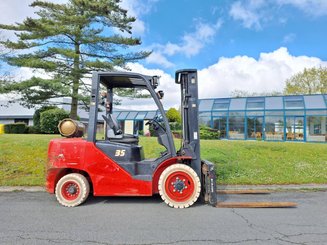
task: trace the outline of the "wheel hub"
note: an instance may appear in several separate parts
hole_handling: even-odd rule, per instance
[[[175,181],[174,183],[173,181],[174,191],[182,192],[186,187],[185,183],[185,179],[183,180],[181,180],[177,177]]]
[[[76,194],[77,192],[77,187],[73,185],[70,185],[67,190],[68,193],[72,195]]]

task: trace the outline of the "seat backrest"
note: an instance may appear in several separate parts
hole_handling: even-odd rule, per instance
[[[123,133],[118,123],[118,122],[115,117],[111,114],[107,115],[110,117],[110,121],[112,122],[112,125],[109,126],[113,129],[115,135],[121,135]]]

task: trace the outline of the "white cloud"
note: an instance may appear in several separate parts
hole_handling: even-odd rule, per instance
[[[157,52],[152,52],[150,56],[146,58],[146,62],[148,63],[160,65],[166,67],[164,68],[169,68],[174,66],[174,64],[168,61],[166,57],[164,57],[161,53]]]
[[[232,91],[236,90],[244,90],[250,92],[261,92],[282,91],[285,85],[285,80],[296,73],[301,71],[305,68],[323,66],[327,66],[327,61],[323,61],[316,57],[300,56],[292,56],[285,47],[283,47],[269,53],[261,53],[258,60],[247,56],[238,56],[231,58],[220,58],[217,63],[209,67],[199,71],[199,81],[200,87],[199,89],[200,97],[204,98],[213,97],[226,97],[230,96]]]
[[[155,51],[147,60],[148,63],[160,64],[166,67],[172,67],[173,65],[165,56],[172,56],[177,54],[181,54],[189,58],[196,55],[209,43],[210,43],[222,25],[222,20],[218,19],[216,23],[212,24],[208,23],[205,23],[201,20],[197,20],[194,32],[186,33],[181,37],[181,41],[179,43],[175,43],[169,42],[165,44],[153,44],[150,48],[154,49]]]
[[[128,10],[128,15],[136,18],[136,20],[132,25],[132,30],[133,34],[141,35],[146,31],[146,27],[144,22],[142,19],[143,16],[147,14],[153,10],[155,3],[159,0],[123,0],[121,4],[121,7],[127,10]]]
[[[263,8],[266,3],[266,2],[262,0],[251,0],[243,2],[239,1],[238,1],[232,4],[229,14],[234,20],[238,20],[242,22],[243,26],[250,29],[253,28],[257,30],[259,30],[262,28],[261,23],[262,20],[264,15],[262,11],[262,6]]]
[[[262,93],[263,92],[282,91],[285,85],[285,80],[306,68],[323,66],[327,66],[327,62],[315,57],[301,56],[292,56],[284,46],[272,52],[266,53],[261,53],[258,59],[247,56],[237,56],[229,58],[223,57],[219,59],[217,63],[198,71],[199,87],[199,98],[215,98],[230,97],[233,90],[242,90],[250,92]],[[160,83],[160,87],[165,93],[165,97],[163,101],[165,108],[174,107],[178,107],[180,103],[180,88],[174,82],[174,78],[170,75],[159,69],[148,69],[137,63],[132,63],[128,65],[133,71],[147,75],[157,75],[161,76]]]
[[[305,13],[312,16],[323,16],[327,15],[327,1],[325,0],[278,0],[277,2],[281,5],[291,5],[299,9]]]
[[[158,90],[163,90],[165,93],[164,97],[162,101],[165,109],[170,109],[168,108],[173,107],[178,108],[180,104],[180,86],[176,84],[174,78],[170,75],[159,69],[149,69],[138,63],[129,63],[128,66],[133,72],[140,73],[146,75],[154,76],[155,75],[160,76],[160,85],[158,86]],[[151,109],[155,109],[152,102],[152,105],[144,105],[143,109],[147,109],[150,107]]]
[[[174,55],[177,53],[183,53],[186,57],[190,57],[198,54],[205,45],[211,42],[213,38],[221,27],[222,26],[222,22],[219,18],[215,24],[205,23],[198,19],[195,27],[195,31],[191,33],[187,33],[183,36],[181,41],[179,44],[173,43],[168,42],[163,48],[162,52],[167,55]]]

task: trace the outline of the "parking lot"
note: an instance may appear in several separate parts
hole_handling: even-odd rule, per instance
[[[198,204],[188,209],[178,210],[167,207],[159,197],[141,198],[130,198],[90,197],[84,205],[74,208],[65,208],[60,206],[53,195],[42,192],[13,192],[9,193],[0,193],[0,244],[140,244],[327,244],[327,192],[279,192],[261,196],[251,195],[228,195],[220,196],[220,201],[292,201],[297,202],[299,206],[295,208],[280,209],[276,208],[256,209],[233,209],[215,208],[206,205]]]

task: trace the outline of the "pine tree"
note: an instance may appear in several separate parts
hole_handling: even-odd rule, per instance
[[[126,11],[119,6],[119,0],[70,0],[65,4],[59,4],[36,0],[30,6],[36,8],[37,18],[26,18],[23,22],[12,25],[6,25],[0,24],[0,29],[14,31],[17,37],[16,41],[7,40],[0,43],[5,47],[18,52],[12,52],[3,59],[11,66],[32,68],[38,71],[44,71],[48,78],[36,76],[24,81],[1,81],[0,86],[0,93],[18,92],[21,96],[20,100],[23,105],[31,107],[37,104],[48,103],[48,99],[66,97],[71,97],[71,118],[77,119],[77,108],[80,100],[88,104],[89,85],[86,81],[93,71],[113,70],[117,67],[126,68],[126,62],[133,62],[148,56],[151,52],[139,51],[128,51],[127,49],[141,44],[140,38],[132,37],[132,29],[131,24],[135,21],[135,17],[129,17]]]

